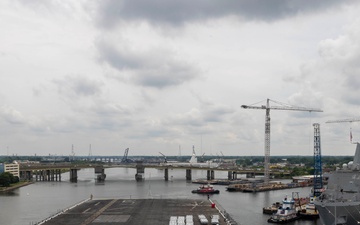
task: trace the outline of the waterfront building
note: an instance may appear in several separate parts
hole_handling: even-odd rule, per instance
[[[15,162],[16,163],[0,163],[0,174],[4,172],[8,172],[12,174],[17,177],[19,177],[20,169],[19,164]]]

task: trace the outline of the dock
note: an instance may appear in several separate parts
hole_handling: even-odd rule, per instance
[[[90,199],[80,203],[61,212],[38,223],[40,225],[61,225],[65,224],[80,225],[94,224],[99,225],[109,225],[122,224],[131,225],[148,224],[146,225],[171,224],[170,220],[187,218],[192,217],[194,225],[205,224],[200,222],[199,215],[204,215],[209,222],[208,224],[211,224],[211,218],[216,214],[219,218],[219,225],[236,225],[237,223],[232,220],[222,209],[221,206],[217,207],[217,202],[213,202],[212,200],[204,199],[145,199]]]

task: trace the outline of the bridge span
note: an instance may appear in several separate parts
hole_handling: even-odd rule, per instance
[[[20,179],[24,180],[41,181],[62,181],[61,173],[69,171],[70,177],[70,182],[77,182],[78,174],[77,176],[77,171],[82,169],[93,168],[96,176],[96,180],[101,182],[105,181],[106,176],[105,169],[116,168],[133,168],[135,171],[135,179],[138,181],[144,180],[145,168],[150,168],[159,169],[164,171],[164,180],[169,181],[169,169],[174,169],[185,170],[186,180],[192,181],[192,170],[207,170],[206,180],[213,180],[215,177],[215,171],[228,171],[228,180],[236,180],[238,174],[246,174],[246,178],[252,178],[256,175],[263,175],[265,171],[261,170],[244,169],[235,167],[227,167],[225,168],[220,166],[216,167],[202,166],[183,165],[155,164],[149,164],[141,162],[136,163],[126,163],[122,164],[116,163],[100,164],[94,163],[83,164],[61,163],[54,163],[50,164],[46,163],[42,164],[20,164]],[[283,173],[281,174],[289,175],[287,173],[276,171],[271,171],[272,175]]]

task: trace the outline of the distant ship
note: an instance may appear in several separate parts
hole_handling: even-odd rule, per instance
[[[335,171],[329,174],[328,184],[326,189],[319,197],[315,199],[314,203],[319,214],[322,224],[331,225],[345,224],[348,225],[356,225],[360,224],[360,144],[357,143],[355,155],[353,161],[343,165]]]
[[[219,165],[219,163],[216,163],[212,161],[200,162],[199,163],[195,152],[194,145],[193,147],[193,152],[191,157],[189,161],[187,162],[168,162],[161,164],[163,165],[177,167],[190,167],[207,168],[217,168]]]

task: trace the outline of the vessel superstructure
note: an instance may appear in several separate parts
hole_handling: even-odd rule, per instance
[[[300,217],[297,212],[296,208],[296,204],[294,196],[295,194],[298,195],[298,193],[293,193],[291,198],[288,198],[287,196],[283,199],[282,204],[278,209],[277,212],[272,215],[268,220],[269,223],[286,223],[299,219]]]
[[[329,174],[327,188],[321,195],[321,196],[315,199],[314,203],[319,213],[322,224],[331,225],[343,224],[350,225],[360,224],[360,144],[357,142],[355,155],[353,161],[343,165],[335,171]]]

